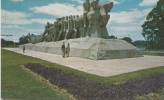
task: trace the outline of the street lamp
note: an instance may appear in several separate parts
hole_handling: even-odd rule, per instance
[[[154,31],[153,38],[154,48],[154,50],[156,46],[154,45],[158,42],[157,41],[156,35],[157,37],[157,33],[159,29],[156,27]],[[155,37],[156,39],[156,40],[155,42]]]
[[[147,42],[146,47],[147,51],[148,51],[148,47],[149,37],[148,35],[144,36],[146,37],[146,44]]]

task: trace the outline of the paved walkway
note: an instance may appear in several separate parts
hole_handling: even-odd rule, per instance
[[[95,74],[101,76],[112,76],[125,73],[131,72],[143,69],[151,68],[155,67],[164,66],[164,57],[162,56],[147,56],[136,58],[117,59],[109,60],[92,60],[79,58],[73,57],[64,58],[60,55],[53,54],[41,52],[29,50],[26,50],[25,54],[24,52],[23,54],[22,49],[16,48],[4,48],[7,50],[13,51],[18,53],[30,56],[37,58],[38,58],[55,63],[62,65],[67,66],[71,68],[83,71],[88,73]]]

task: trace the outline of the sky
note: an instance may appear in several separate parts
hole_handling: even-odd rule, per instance
[[[1,0],[1,34],[8,35],[13,35],[9,37],[0,35],[2,39],[3,38],[6,40],[11,40],[15,42],[18,42],[20,37],[24,35],[28,35],[28,33],[39,35],[43,33],[44,31],[45,26],[47,22],[53,23],[56,19],[64,16],[75,15],[82,15],[83,13],[83,9],[82,4],[87,0]],[[144,22],[147,15],[156,5],[158,0],[99,0],[99,4],[100,4],[107,1],[111,1],[115,4],[114,5],[112,9],[109,13],[110,14],[110,18],[108,24],[107,23],[108,34],[111,35],[117,36],[119,38],[128,37],[132,38],[133,41],[138,40],[144,40],[143,36],[141,35],[142,31],[142,27],[141,26]]]

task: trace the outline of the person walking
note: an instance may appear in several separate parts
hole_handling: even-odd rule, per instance
[[[25,53],[25,45],[23,45],[23,53]]]
[[[61,49],[62,49],[62,55],[64,59],[65,56],[65,44],[64,41]]]
[[[69,57],[70,49],[70,47],[69,42],[66,48],[66,52],[68,58]]]

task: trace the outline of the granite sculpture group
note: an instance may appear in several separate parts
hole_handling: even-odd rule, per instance
[[[45,27],[45,30],[43,34],[43,40],[41,41],[48,41],[46,42],[57,41],[66,39],[70,39],[86,37],[88,36],[91,37],[108,38],[108,34],[106,26],[110,17],[109,13],[113,6],[113,2],[107,2],[99,5],[98,2],[100,0],[93,0],[90,4],[89,0],[85,0],[87,1],[84,3],[83,2],[83,7],[84,11],[82,15],[74,15],[66,16],[61,18],[57,18],[55,22],[52,24],[51,25],[48,21],[47,24]]]
[[[113,6],[113,2],[109,1],[101,4],[98,4],[99,0],[92,0],[90,3],[90,0],[85,0],[87,1],[83,3],[83,7],[84,11],[82,15],[78,16],[79,15],[74,15],[66,16],[61,18],[57,18],[55,22],[51,25],[48,21],[46,27],[45,25],[45,30],[41,36],[37,36],[41,38],[41,39],[35,38],[37,37],[29,39],[32,43],[25,44],[27,49],[44,52],[59,54],[61,55],[62,54],[61,47],[63,43],[63,42],[71,44],[70,45],[71,50],[70,52],[70,56],[88,59],[102,60],[113,59],[129,58],[136,57],[141,57],[143,56],[137,48],[131,44],[130,44],[123,40],[115,39],[108,39],[108,32],[106,26],[110,18],[110,14],[109,13]],[[23,48],[22,44],[19,48]],[[38,40],[40,41],[35,41]],[[31,44],[34,43],[36,44]]]

